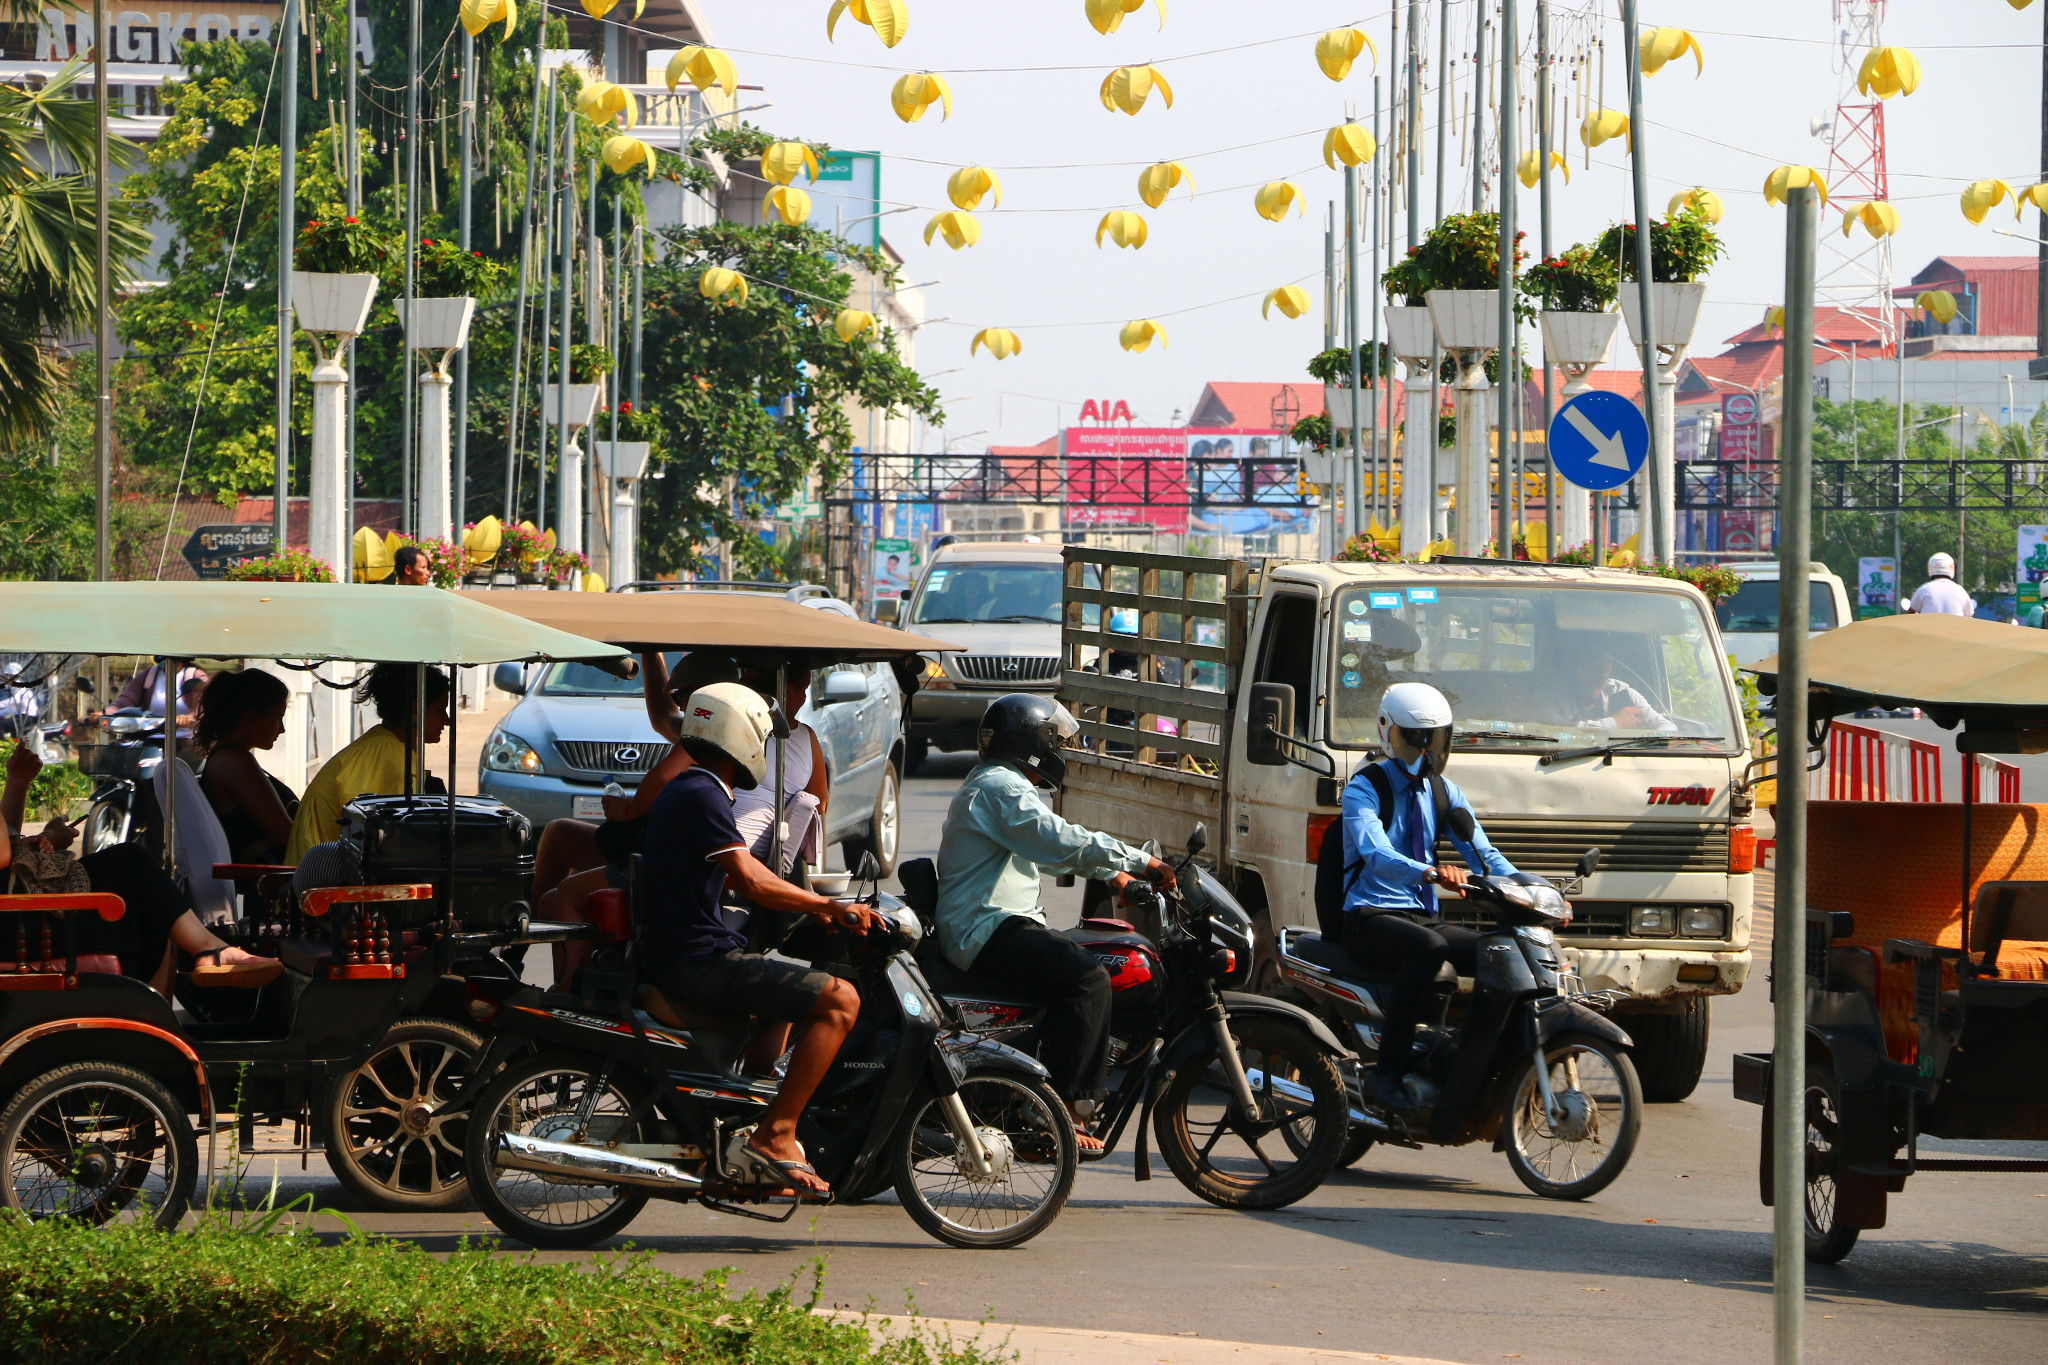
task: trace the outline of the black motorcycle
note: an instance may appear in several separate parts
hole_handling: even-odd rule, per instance
[[[82,851],[91,854],[138,838],[157,852],[161,851],[161,818],[153,782],[162,763],[164,748],[163,717],[150,715],[137,708],[124,708],[72,727],[71,739],[80,769],[93,780],[93,790],[83,830]]]
[[[744,1180],[734,1156],[775,1096],[776,1082],[738,1069],[755,1021],[689,1009],[634,985],[622,940],[593,955],[575,994],[516,986],[491,996],[498,1034],[472,1082],[445,1107],[445,1114],[468,1113],[465,1161],[472,1193],[493,1223],[510,1237],[543,1249],[586,1247],[625,1228],[650,1198],[689,1202],[747,1217],[785,1222],[798,1208],[796,1196]],[[912,1220],[940,1241],[963,1247],[1011,1247],[1049,1227],[1071,1190],[1079,1160],[1072,1126],[1038,1062],[1000,1044],[947,1027],[945,1007],[926,982],[913,955],[922,926],[901,902],[873,890],[872,858],[864,860],[869,903],[889,916],[894,928],[858,941],[804,923],[784,941],[781,952],[831,966],[856,983],[861,997],[859,1020],[799,1123],[798,1136],[812,1165],[843,1203],[853,1192],[892,1182]],[[779,1219],[758,1209],[786,1205]]]
[[[1082,1158],[1099,1159],[1114,1150],[1133,1117],[1137,1117],[1136,1179],[1151,1178],[1145,1142],[1148,1120],[1168,1166],[1189,1190],[1220,1207],[1265,1210],[1292,1204],[1317,1188],[1336,1165],[1347,1141],[1347,1104],[1338,1064],[1346,1051],[1322,1020],[1290,1003],[1228,989],[1248,984],[1253,964],[1252,919],[1223,886],[1193,861],[1206,844],[1206,830],[1197,825],[1175,870],[1179,887],[1166,894],[1133,882],[1129,894],[1155,900],[1162,933],[1157,945],[1124,920],[1090,918],[1065,933],[1098,957],[1112,984],[1111,1061],[1120,1071],[1100,1119],[1104,1148]],[[1005,986],[975,977],[949,964],[930,933],[919,950],[929,978],[975,1033],[1035,1053],[1043,1006]],[[899,870],[912,906],[929,916],[936,904],[936,873],[927,859]]]
[[[1626,1167],[1640,1130],[1643,1100],[1626,1033],[1600,1013],[1624,992],[1584,993],[1559,961],[1553,927],[1566,921],[1570,910],[1560,890],[1543,878],[1520,872],[1509,878],[1472,876],[1465,895],[1498,908],[1496,924],[1480,942],[1474,988],[1457,1023],[1445,1022],[1458,979],[1447,964],[1434,984],[1417,1033],[1415,1062],[1405,1081],[1416,1112],[1402,1115],[1363,1103],[1361,1082],[1378,1057],[1383,996],[1394,974],[1360,966],[1339,946],[1312,932],[1286,928],[1277,937],[1282,979],[1305,994],[1357,1051],[1346,1061],[1347,1083],[1354,1098],[1353,1128],[1342,1164],[1354,1163],[1376,1142],[1419,1149],[1425,1144],[1453,1146],[1490,1138],[1525,1186],[1543,1197],[1581,1200],[1607,1187]],[[1462,839],[1471,840],[1471,813],[1457,807],[1448,817]],[[1598,865],[1598,850],[1589,850],[1576,869],[1580,882]]]

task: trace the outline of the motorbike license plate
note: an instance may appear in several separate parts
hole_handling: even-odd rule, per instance
[[[572,797],[572,807],[571,814],[573,818],[603,820],[605,816],[601,796],[590,796],[578,795]]]

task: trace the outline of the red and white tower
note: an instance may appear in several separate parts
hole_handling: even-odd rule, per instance
[[[1813,134],[1827,142],[1830,150],[1826,172],[1830,205],[1848,206],[1889,199],[1883,103],[1858,92],[1855,77],[1866,54],[1881,45],[1880,30],[1886,0],[1834,0],[1833,9],[1837,32],[1830,56],[1837,81],[1837,103],[1831,117],[1815,117],[1810,124]],[[1858,226],[1846,237],[1838,230],[1823,230],[1816,285],[1817,304],[1860,312],[1871,319],[1873,342],[1895,347],[1902,318],[1892,299],[1892,252],[1889,238],[1873,239]],[[1876,355],[1876,344],[1858,353]]]

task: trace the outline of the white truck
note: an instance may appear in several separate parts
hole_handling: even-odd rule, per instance
[[[1489,838],[1521,870],[1564,878],[1587,847],[1603,850],[1560,943],[1586,988],[1628,991],[1617,1012],[1634,1039],[1646,1098],[1680,1100],[1695,1088],[1707,1053],[1709,996],[1739,991],[1749,972],[1755,838],[1746,773],[1751,748],[1736,687],[1708,601],[1688,584],[1626,571],[1487,560],[1373,564],[1233,560],[1072,547],[1065,550],[1062,697],[1081,723],[1081,750],[1070,755],[1062,813],[1125,839],[1178,847],[1199,820],[1222,875],[1259,922],[1260,988],[1284,991],[1271,945],[1277,927],[1314,924],[1313,883],[1321,839],[1339,827],[1341,785],[1359,763],[1376,757],[1377,700],[1391,682],[1427,681],[1450,697],[1458,720],[1448,774],[1468,795]],[[1448,921],[1478,923],[1478,913],[1448,896],[1439,903]],[[1269,724],[1292,742],[1264,740]]]

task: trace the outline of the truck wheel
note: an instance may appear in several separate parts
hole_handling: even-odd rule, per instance
[[[1700,1080],[1707,1057],[1710,1019],[1708,999],[1691,996],[1677,1013],[1625,1013],[1619,1020],[1635,1044],[1633,1055],[1645,1102],[1666,1103],[1682,1101],[1692,1094]]]

